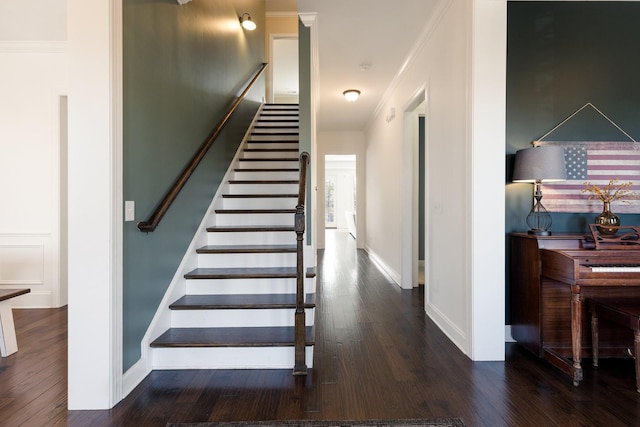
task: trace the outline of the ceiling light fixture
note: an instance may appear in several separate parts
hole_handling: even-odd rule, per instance
[[[242,27],[248,30],[252,31],[256,29],[256,25],[255,23],[252,19],[250,14],[248,13],[243,13],[239,18]]]
[[[345,91],[344,90],[343,94],[345,98],[348,102],[355,102],[358,98],[360,94],[360,90],[350,89]]]

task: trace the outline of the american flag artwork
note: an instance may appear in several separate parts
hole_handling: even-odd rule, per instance
[[[567,181],[542,183],[542,203],[549,212],[601,213],[603,208],[603,203],[598,199],[588,200],[590,193],[583,193],[586,181],[604,188],[613,179],[620,183],[632,181],[633,185],[630,189],[640,196],[640,143],[636,142],[545,142],[539,144],[550,144],[563,146],[564,150],[567,177]],[[618,200],[611,203],[611,210],[615,213],[640,213],[640,200],[636,199],[628,203]]]

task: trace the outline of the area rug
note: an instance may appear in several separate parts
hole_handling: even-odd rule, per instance
[[[459,418],[431,418],[427,419],[406,419],[384,420],[340,420],[336,421],[318,420],[297,420],[275,421],[256,421],[234,422],[215,422],[193,423],[169,423],[166,427],[397,427],[464,427],[463,421]]]

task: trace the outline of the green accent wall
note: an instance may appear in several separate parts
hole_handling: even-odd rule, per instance
[[[264,2],[260,0],[217,0],[195,1],[181,6],[175,1],[123,0],[124,162],[124,199],[135,201],[136,221],[124,223],[123,298],[123,367],[125,372],[141,358],[141,341],[250,123],[264,98],[264,78],[260,79],[243,102],[153,233],[141,233],[135,225],[140,221],[147,220],[165,193],[264,61]],[[245,12],[250,12],[259,29],[252,32],[240,28],[238,16]]]
[[[507,83],[506,152],[507,156],[506,189],[507,307],[507,323],[509,323],[509,233],[528,230],[525,220],[532,202],[532,184],[510,184],[510,168],[513,155],[517,150],[530,147],[532,141],[540,138],[589,101],[615,122],[636,140],[640,140],[640,90],[638,69],[640,69],[640,24],[640,3],[607,1],[593,2],[526,2],[514,1],[507,4]],[[622,133],[591,109],[587,109],[543,140],[568,141],[630,141]],[[552,232],[588,232],[587,224],[592,221],[593,214],[552,213]],[[640,224],[640,214],[620,215],[623,224]]]

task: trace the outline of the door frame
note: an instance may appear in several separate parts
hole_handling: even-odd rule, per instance
[[[418,119],[420,115],[427,117],[426,110],[423,115],[419,108],[427,102],[425,85],[416,91],[406,104],[403,110],[402,181],[403,188],[402,197],[401,220],[402,225],[401,232],[401,269],[400,286],[404,289],[411,289],[418,285],[419,278],[418,247],[418,199],[418,171],[419,167],[418,156],[418,148],[419,134]],[[425,197],[425,271],[428,264],[428,246],[426,237],[428,225],[427,197]],[[425,189],[429,187],[426,184],[428,175],[425,175]],[[425,129],[425,157],[427,146]]]

